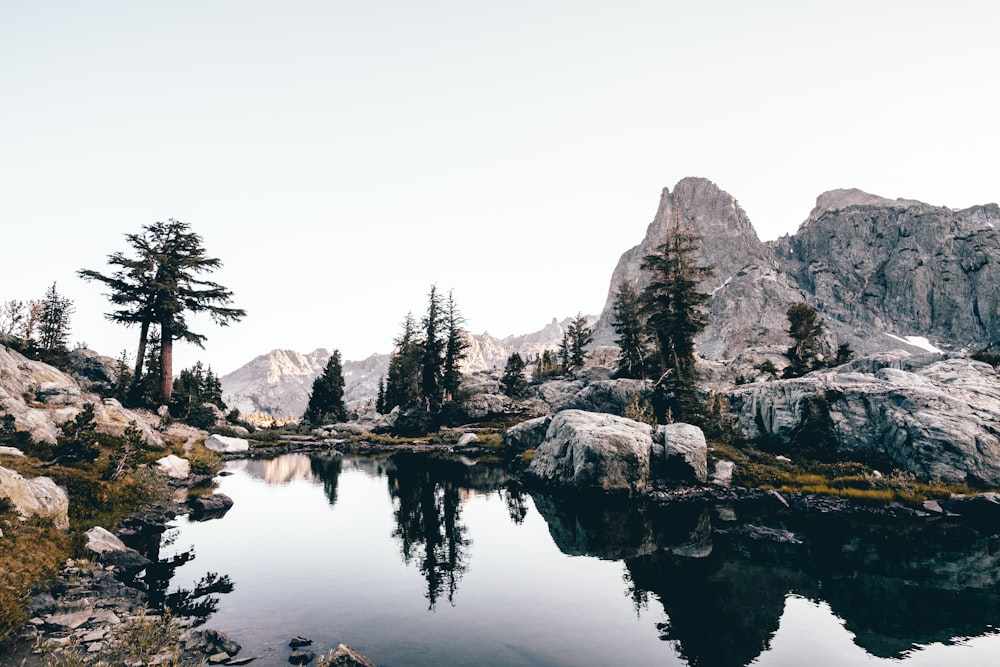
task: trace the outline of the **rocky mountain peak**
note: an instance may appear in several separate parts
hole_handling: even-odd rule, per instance
[[[816,204],[806,220],[806,224],[810,221],[817,219],[825,213],[842,210],[856,206],[869,206],[906,208],[925,205],[918,201],[900,198],[894,200],[868,193],[856,188],[836,189],[822,193],[817,197]]]

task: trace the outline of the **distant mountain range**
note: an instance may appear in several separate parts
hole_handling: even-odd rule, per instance
[[[332,352],[322,348],[306,354],[290,350],[275,350],[257,357],[247,364],[221,378],[225,402],[231,408],[237,408],[244,414],[262,412],[277,416],[300,416],[305,410],[313,381],[324,369]],[[537,332],[499,339],[487,333],[469,335],[470,347],[463,368],[466,373],[491,370],[502,370],[510,353],[517,352],[526,359],[532,359],[544,351],[558,346],[571,319],[554,320]],[[373,399],[377,395],[378,381],[387,374],[390,353],[372,355],[361,361],[344,360],[345,400],[351,406]]]
[[[767,351],[784,350],[788,345],[786,310],[794,302],[807,302],[820,312],[828,328],[828,344],[848,343],[858,354],[901,348],[911,351],[977,349],[1000,339],[1000,206],[989,204],[957,210],[904,199],[890,200],[854,189],[829,191],[819,196],[815,207],[794,235],[762,243],[737,200],[704,178],[685,178],[673,190],[663,189],[657,212],[642,241],[623,254],[610,279],[607,302],[595,325],[595,345],[614,345],[610,306],[619,284],[626,279],[641,289],[648,279],[640,269],[643,257],[655,250],[675,223],[691,229],[701,236],[701,263],[715,267],[715,274],[702,285],[712,296],[709,305],[710,325],[698,340],[698,352],[707,359],[728,360]],[[313,380],[324,368],[330,352],[321,349],[308,354],[276,349],[222,378],[225,400],[244,412],[264,411],[276,415],[297,415],[303,413]],[[473,335],[467,372],[501,368],[514,350],[529,358],[560,343],[568,320],[553,321],[536,333],[497,339],[487,334]],[[386,373],[389,354],[344,363],[347,399],[355,403],[375,396],[378,380]]]

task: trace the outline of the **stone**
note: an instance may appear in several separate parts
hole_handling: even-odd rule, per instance
[[[44,617],[44,622],[48,626],[58,630],[75,630],[90,620],[93,612],[93,608],[89,607],[79,611],[54,614]]]
[[[326,664],[330,667],[376,667],[375,663],[367,657],[353,650],[341,642],[337,648],[328,655]]]
[[[171,454],[156,461],[156,466],[170,477],[174,479],[186,479],[190,474],[190,462],[186,459]]]
[[[303,651],[300,649],[294,649],[291,653],[288,659],[289,663],[297,665],[304,665],[310,663],[316,658],[316,654],[310,651]]]
[[[249,451],[249,443],[247,439],[213,434],[208,437],[205,441],[205,446],[209,449],[221,453],[244,452]]]
[[[191,507],[195,518],[218,518],[225,514],[233,506],[234,502],[229,496],[223,494],[214,494],[205,496],[198,496],[189,500],[187,504]]]
[[[456,444],[457,447],[464,447],[479,440],[477,434],[468,432],[461,436]]]
[[[22,520],[35,517],[48,521],[58,530],[67,530],[69,526],[68,512],[69,500],[65,490],[48,477],[26,478],[14,471],[0,466],[0,497],[6,497]]]
[[[85,532],[87,539],[86,546],[88,550],[100,555],[114,551],[123,551],[129,549],[119,538],[109,531],[100,526],[96,526]]]
[[[735,462],[724,460],[720,460],[715,463],[714,471],[711,476],[711,483],[722,486],[731,486],[735,469]]]
[[[578,489],[638,493],[646,491],[649,480],[649,457],[653,442],[649,425],[613,415],[572,410],[565,410],[554,415],[547,430],[545,439],[536,450],[528,471],[532,475],[545,481]]]
[[[295,636],[288,643],[289,647],[293,649],[311,645],[313,643],[310,639],[300,636]]]
[[[527,420],[508,429],[504,435],[505,445],[515,451],[523,451],[536,449],[543,442],[553,416],[549,415]]]
[[[682,423],[658,425],[653,433],[653,442],[650,465],[655,474],[669,480],[675,480],[686,482],[706,483],[708,478],[707,461],[707,444],[702,430],[698,426]]]
[[[15,447],[4,446],[0,446],[0,456],[23,457],[24,455],[23,451]]]

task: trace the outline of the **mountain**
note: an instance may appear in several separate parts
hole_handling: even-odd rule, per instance
[[[858,353],[878,352],[900,347],[929,349],[929,341],[943,348],[981,347],[1000,339],[1000,292],[994,288],[1000,278],[1000,206],[990,204],[959,210],[903,199],[891,200],[854,189],[829,191],[818,196],[816,206],[794,235],[762,243],[736,199],[705,178],[687,178],[662,193],[658,210],[641,243],[624,253],[614,271],[595,339],[603,344],[614,342],[610,321],[613,296],[622,280],[631,280],[640,290],[647,281],[640,269],[642,258],[656,248],[676,222],[702,236],[701,263],[716,267],[715,275],[702,285],[712,296],[709,306],[710,325],[697,339],[699,354],[709,359],[730,359],[750,349],[788,347],[786,309],[799,300],[817,308],[828,326],[831,346],[846,341]]]
[[[957,210],[908,199],[889,199],[854,189],[837,189],[819,195],[816,205],[794,235],[763,243],[736,199],[705,178],[684,178],[672,189],[662,190],[657,210],[640,243],[623,253],[612,274],[604,309],[594,325],[594,347],[615,344],[611,315],[614,294],[622,281],[628,280],[641,290],[649,280],[640,267],[676,223],[701,235],[700,262],[716,269],[702,287],[713,296],[708,305],[710,324],[697,340],[699,354],[712,361],[783,352],[789,344],[786,310],[793,303],[806,302],[818,310],[827,325],[826,346],[832,352],[839,343],[848,343],[858,355],[892,350],[979,349],[1000,337],[1000,234],[1000,206],[990,204]],[[304,411],[313,380],[322,370],[330,354],[324,349],[307,354],[275,349],[221,379],[226,402],[245,413],[266,412],[277,416],[300,415]],[[472,336],[465,372],[500,370],[513,351],[528,359],[558,345],[570,320],[553,321],[536,333],[498,339],[487,333]],[[376,396],[378,379],[387,373],[388,353],[344,363],[346,398],[354,406]]]
[[[238,408],[242,414],[265,413],[275,416],[299,416],[304,413],[314,380],[321,373],[329,359],[330,350],[318,349],[306,354],[288,350],[275,350],[259,356],[221,379],[224,400],[230,408]],[[570,317],[560,321],[554,319],[539,331],[529,334],[496,338],[486,332],[469,336],[470,347],[463,368],[464,373],[502,370],[510,354],[517,352],[527,359],[532,359],[545,350],[557,347],[570,323]],[[342,365],[345,383],[345,401],[351,407],[373,400],[377,393],[378,383],[387,373],[390,354],[372,354],[362,361],[344,361]]]

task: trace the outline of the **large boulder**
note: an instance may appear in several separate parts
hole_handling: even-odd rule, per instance
[[[669,480],[688,482],[706,483],[708,478],[707,455],[707,444],[702,430],[696,426],[684,422],[657,426],[653,434],[650,466],[654,476]]]
[[[205,441],[205,447],[213,451],[221,453],[233,453],[246,452],[250,449],[248,439],[220,435],[216,434],[212,434]]]
[[[69,528],[68,511],[69,500],[66,491],[55,483],[52,479],[46,477],[26,478],[14,471],[0,467],[0,497],[7,498],[18,514],[23,519],[35,517],[51,521],[56,530],[65,530]]]
[[[651,429],[649,425],[613,415],[572,410],[565,410],[554,415],[548,427],[544,441],[537,447],[528,473],[545,481],[582,490],[593,490],[635,493],[645,492],[649,479],[649,457],[652,444]]]
[[[547,415],[522,422],[508,429],[504,435],[505,444],[513,450],[519,451],[534,450],[544,441],[552,416]]]
[[[926,477],[938,477],[947,482],[971,482],[1000,487],[1000,378],[992,366],[964,358],[945,358],[939,355],[907,356],[903,353],[859,360],[834,370],[813,373],[801,378],[744,385],[729,390],[728,395],[739,428],[750,438],[763,437],[784,445],[790,451],[807,445],[816,453],[839,457],[887,459],[900,468]]]
[[[150,560],[134,549],[127,546],[116,536],[102,527],[96,526],[85,533],[87,540],[85,547],[97,556],[102,562],[114,566],[128,579],[152,564]]]

